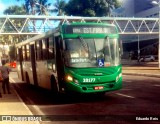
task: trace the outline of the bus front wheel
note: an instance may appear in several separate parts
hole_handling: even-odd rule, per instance
[[[51,91],[55,94],[59,93],[58,92],[58,88],[55,77],[53,76],[51,76]]]

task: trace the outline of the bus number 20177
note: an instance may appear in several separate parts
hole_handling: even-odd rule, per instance
[[[95,82],[96,79],[94,78],[83,78],[83,82]]]

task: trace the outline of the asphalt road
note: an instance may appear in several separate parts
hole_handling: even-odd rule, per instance
[[[62,124],[60,123],[77,124],[83,123],[92,124],[96,124],[113,123],[111,124],[117,123],[117,124],[121,123],[126,124],[135,123],[144,123],[142,124],[149,123],[147,124],[156,123],[160,123],[160,97],[159,99],[160,93],[160,78],[140,76],[123,75],[123,88],[118,91],[108,92],[102,97],[96,96],[95,94],[87,95],[64,95],[54,96],[50,91],[39,88],[32,86],[27,85],[26,83],[22,83],[12,84],[15,88],[20,96],[33,114],[36,115],[45,115],[46,121],[40,122],[42,124],[49,124],[54,122],[54,124]]]

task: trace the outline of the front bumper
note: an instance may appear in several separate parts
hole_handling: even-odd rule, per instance
[[[66,90],[69,91],[77,92],[82,93],[88,93],[103,92],[112,91],[117,90],[122,88],[122,78],[121,76],[117,82],[113,82],[99,83],[83,84],[78,84],[71,82],[66,83]],[[102,87],[98,89],[97,89],[94,87]]]

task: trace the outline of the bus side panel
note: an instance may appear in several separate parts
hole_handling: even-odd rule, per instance
[[[31,62],[29,61],[25,61],[24,63],[23,61],[23,66],[24,76],[25,82],[29,84],[34,84],[33,81],[34,83],[33,77],[31,65]]]
[[[36,61],[37,70],[37,74],[38,86],[48,89],[50,89],[51,85],[50,87],[50,75],[52,74],[48,74],[48,72],[47,61],[38,61],[37,63]]]

